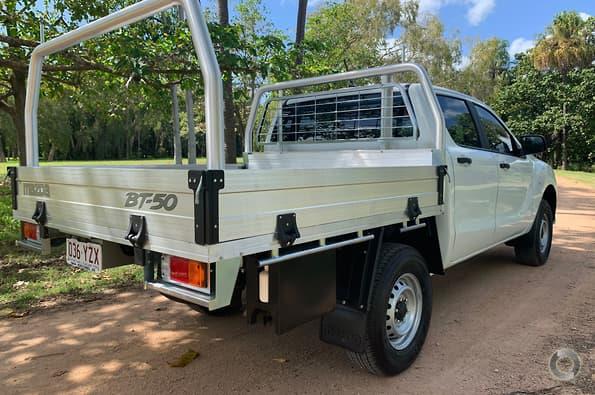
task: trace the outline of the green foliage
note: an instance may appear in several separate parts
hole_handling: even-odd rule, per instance
[[[395,43],[387,59],[387,63],[412,62],[422,64],[427,70],[431,77],[434,84],[450,87],[454,86],[458,78],[456,66],[461,61],[461,43],[457,36],[447,38],[444,26],[438,17],[430,15],[419,20],[417,2],[408,2],[403,5],[404,16],[402,23],[402,34]]]
[[[305,39],[303,44],[305,49],[304,62],[299,74],[304,75],[317,75],[369,67],[382,64],[380,50],[387,36],[398,26],[401,15],[400,1],[394,0],[380,2],[372,0],[352,0],[339,3],[330,2],[309,15],[307,21]]]
[[[562,165],[562,131],[566,130],[566,147],[569,163],[590,169],[594,162],[595,140],[595,67],[573,70],[564,75],[556,71],[541,72],[533,67],[532,59],[527,55],[522,55],[517,58],[517,63],[507,74],[507,84],[501,87],[491,103],[494,108],[503,118],[514,132],[519,135],[534,133],[542,134],[549,140],[550,146],[547,158],[555,165]]]
[[[595,37],[593,34],[595,31],[595,17],[590,17],[584,21],[576,11],[558,13],[551,25],[547,28],[545,33],[539,40],[533,52],[533,61],[536,68],[542,70],[555,70],[564,74],[576,67],[588,67],[592,62],[595,57]]]
[[[2,184],[5,174],[0,173],[0,243],[6,243],[10,244],[16,240],[19,234],[19,222],[12,217],[12,198],[9,187]]]
[[[503,81],[502,77],[507,70],[509,65],[509,56],[507,51],[508,43],[504,40],[496,38],[492,38],[487,40],[478,42],[472,47],[470,58],[469,65],[460,72],[458,78],[457,88],[481,100],[487,101],[492,97]]]

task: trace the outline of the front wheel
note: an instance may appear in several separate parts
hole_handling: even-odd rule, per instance
[[[542,200],[539,207],[534,223],[529,233],[521,237],[515,245],[515,253],[517,260],[521,263],[532,266],[540,266],[545,264],[549,256],[552,241],[553,229],[553,213],[548,201]]]
[[[432,306],[432,293],[430,277],[423,257],[412,247],[400,244],[388,243],[382,247],[381,255],[375,275],[366,326],[365,345],[365,352],[348,352],[350,359],[361,367],[375,374],[394,375],[408,368],[419,354],[425,340],[429,326]]]

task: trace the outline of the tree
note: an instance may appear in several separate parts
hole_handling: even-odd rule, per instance
[[[296,58],[296,65],[301,65],[303,60],[303,50],[301,46],[304,39],[305,32],[306,18],[306,14],[307,10],[308,0],[299,0],[298,5],[298,9],[296,25],[295,47],[298,52]]]
[[[582,19],[576,11],[559,13],[546,31],[546,34],[541,37],[533,51],[533,61],[536,68],[545,71],[559,72],[564,79],[571,70],[587,67],[592,64],[595,54],[594,30],[595,24],[595,18],[591,17],[586,20]],[[565,169],[567,165],[567,149],[566,145],[567,135],[567,125],[563,124],[558,131],[560,142],[561,168]],[[567,102],[570,98],[569,91],[560,92]],[[563,114],[566,119],[566,104],[563,104]]]
[[[400,36],[393,40],[391,45],[387,45],[384,57],[384,62],[413,62],[422,64],[428,71],[434,83],[452,86],[456,80],[457,72],[455,66],[461,59],[461,44],[457,37],[451,38],[446,37],[444,26],[436,16],[430,15],[420,20],[418,14],[418,4],[414,2],[408,2],[403,4],[400,24],[402,28]]]
[[[379,55],[386,36],[392,33],[399,23],[401,15],[401,4],[399,0],[388,0],[380,2],[373,0],[348,0],[341,3],[328,3],[308,16],[306,27],[305,38],[303,43],[304,57],[301,74],[310,75],[323,74],[369,67],[382,64],[384,60]]]
[[[236,6],[236,14],[233,24],[240,45],[236,45],[234,52],[237,57],[232,69],[235,70],[234,77],[234,104],[236,125],[240,135],[245,130],[248,113],[254,93],[258,86],[264,83],[287,79],[293,75],[294,67],[293,63],[295,58],[292,57],[294,53],[288,50],[285,43],[288,39],[281,31],[275,28],[268,18],[268,11],[261,0],[242,0]]]
[[[237,152],[236,143],[236,137],[234,115],[233,88],[232,73],[228,70],[224,70],[223,75],[223,89],[224,111],[224,123],[225,157],[226,163],[236,163]],[[220,25],[224,28],[229,28],[229,19],[228,0],[218,0],[218,20]],[[226,47],[223,51],[229,51]]]
[[[546,33],[539,39],[533,51],[533,61],[536,68],[540,70],[555,70],[564,74],[575,68],[579,68],[588,67],[592,63],[595,56],[594,29],[595,17],[591,17],[586,20],[582,19],[577,12],[571,11],[561,13],[556,16],[552,24],[546,29]]]
[[[515,65],[508,71],[503,79],[503,84],[496,92],[490,103],[511,129],[518,135],[535,133],[544,135],[550,144],[546,157],[553,165],[562,167],[565,159],[576,168],[590,170],[595,160],[595,67],[572,70],[564,77],[558,72],[544,73],[534,67],[532,55],[528,54],[517,55]],[[562,141],[559,131],[566,127],[569,133],[566,143],[567,157],[562,157]]]
[[[501,83],[502,77],[508,68],[509,62],[509,55],[507,51],[508,43],[504,40],[496,38],[492,38],[487,40],[477,42],[472,49],[470,54],[469,65],[462,70],[458,79],[457,88],[484,101],[489,101]]]
[[[44,79],[50,83],[80,86],[83,72],[93,71],[97,73],[94,78],[98,78],[110,85],[127,86],[141,83],[150,89],[161,90],[171,82],[193,77],[198,69],[196,60],[188,59],[192,47],[187,33],[178,35],[171,31],[178,22],[161,23],[172,19],[171,12],[164,12],[159,18],[154,18],[71,48],[46,60],[43,67]],[[35,8],[36,2],[31,0],[8,0],[0,5],[0,23],[6,27],[6,35],[0,35],[0,42],[5,43],[0,48],[0,109],[10,115],[15,126],[20,162],[24,164],[25,154],[24,110],[28,61],[32,49],[39,44],[40,25],[45,26],[45,34],[48,39],[77,27],[81,22],[96,19],[133,2],[126,0],[79,2],[67,0],[56,2],[50,10],[43,13],[37,12]],[[154,55],[152,61],[147,61],[148,55]],[[145,40],[134,40],[138,37],[145,37]]]
[[[21,164],[25,165],[25,137],[24,110],[26,94],[26,84],[28,61],[28,57],[33,48],[38,44],[37,40],[40,32],[39,27],[43,17],[47,17],[49,24],[48,34],[52,34],[60,25],[65,24],[64,20],[56,15],[36,15],[33,10],[35,2],[31,0],[6,0],[0,6],[0,24],[5,27],[6,35],[0,35],[0,41],[5,45],[0,45],[0,109],[10,116],[14,125],[17,135],[17,147]],[[57,68],[50,64],[45,67],[46,73],[59,72],[69,70],[86,68],[91,65],[78,58],[70,58],[75,61],[68,66]]]

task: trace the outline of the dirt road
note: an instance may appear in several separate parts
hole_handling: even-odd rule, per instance
[[[155,294],[131,292],[76,306],[38,313],[27,318],[0,320],[0,393],[170,393],[256,392],[443,393],[595,393],[595,192],[569,180],[559,180],[560,198],[554,243],[549,263],[537,269],[514,264],[512,248],[499,247],[449,271],[447,276],[433,276],[435,304],[430,332],[422,353],[411,369],[399,376],[390,378],[375,377],[350,365],[342,350],[317,341],[318,322],[308,324],[280,337],[273,335],[270,327],[248,327],[242,316],[222,318],[207,317]],[[548,369],[549,355],[563,346],[575,350],[583,360],[578,378],[568,384],[555,380]],[[167,365],[190,348],[199,352],[200,356],[184,368],[173,368]]]

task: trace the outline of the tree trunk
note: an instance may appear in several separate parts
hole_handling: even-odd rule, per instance
[[[556,164],[556,168],[561,168],[562,147],[561,141],[562,141],[561,131],[560,130],[556,132],[557,134],[557,143],[555,151],[555,158],[554,163]]]
[[[55,156],[56,148],[55,144],[51,143],[50,151],[49,152],[47,157],[47,161],[49,162],[53,161]]]
[[[0,134],[0,163],[2,163],[6,162],[6,155],[4,150],[3,139],[3,138]]]
[[[564,102],[563,105],[564,125],[560,135],[561,139],[560,141],[561,149],[561,168],[562,170],[566,170],[567,166],[567,160],[566,139],[566,102]]]
[[[187,89],[185,93],[188,131],[188,164],[196,164],[196,143],[194,121],[194,112],[193,97],[191,89]]]
[[[234,125],[234,108],[233,95],[232,76],[230,71],[224,71],[223,80],[224,119],[225,158],[227,163],[236,163],[236,135]],[[218,10],[219,24],[222,26],[229,26],[229,19],[228,0],[218,0]]]
[[[561,169],[566,171],[567,167],[567,159],[566,138],[566,132],[565,127],[561,132],[561,143],[560,141],[561,149]]]
[[[228,0],[218,0],[218,12],[219,24],[226,26],[229,24],[229,15]]]
[[[14,70],[11,80],[11,84],[14,94],[14,110],[12,114],[13,122],[15,127],[17,139],[17,147],[19,159],[19,163],[22,167],[26,165],[26,149],[25,124],[24,120],[26,91],[26,72]]]
[[[308,0],[299,0],[298,6],[298,10],[296,27],[296,31],[295,46],[298,50],[296,58],[296,65],[301,65],[303,61],[303,50],[301,47],[305,34],[306,13]]]
[[[142,157],[141,135],[142,123],[142,119],[138,119],[143,115],[135,112],[134,117],[135,115],[135,119],[134,123],[136,132],[137,146],[137,159],[141,159]]]
[[[182,164],[182,151],[180,131],[179,118],[179,112],[177,92],[177,85],[171,85],[172,105],[173,130],[174,136],[174,155],[175,163],[179,165]]]

